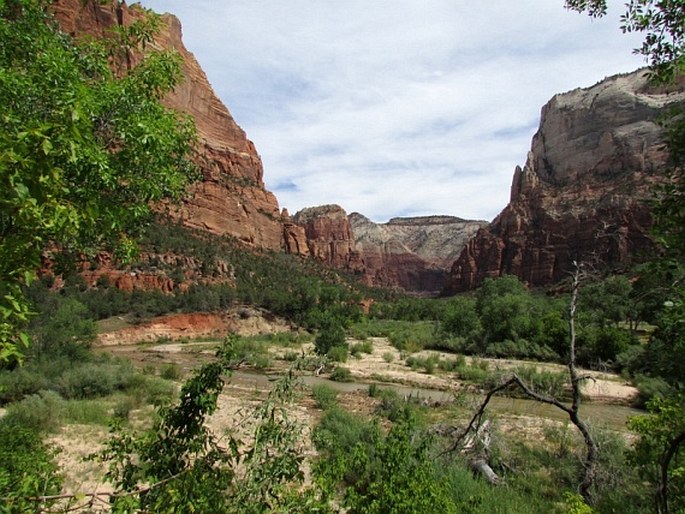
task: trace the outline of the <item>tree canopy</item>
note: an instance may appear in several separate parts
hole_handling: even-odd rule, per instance
[[[29,338],[20,330],[31,313],[21,288],[31,281],[41,264],[42,253],[49,248],[58,252],[87,255],[105,246],[125,258],[135,250],[133,239],[151,213],[151,202],[179,198],[195,169],[190,158],[196,136],[191,120],[163,106],[160,99],[180,80],[180,57],[172,52],[150,51],[148,45],[159,25],[159,18],[147,11],[132,26],[112,28],[111,36],[102,40],[76,40],[61,32],[48,10],[48,0],[0,0],[0,104],[4,107],[0,119],[0,363],[18,359]],[[116,66],[129,51],[140,56],[135,66]]]

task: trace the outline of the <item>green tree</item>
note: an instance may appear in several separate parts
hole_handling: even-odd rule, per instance
[[[628,426],[641,437],[636,443],[632,459],[641,470],[646,479],[655,485],[656,510],[660,513],[681,512],[685,509],[685,461],[678,450],[685,440],[685,396],[681,394],[666,398],[654,398],[646,405],[650,414],[631,418]]]
[[[685,346],[685,312],[682,305],[685,295],[683,267],[685,254],[685,177],[683,173],[685,161],[685,110],[678,106],[662,122],[666,131],[666,139],[672,164],[666,172],[666,184],[659,192],[653,211],[655,218],[655,229],[664,250],[664,257],[655,265],[673,276],[666,294],[671,298],[663,303],[664,311],[659,317],[658,328],[651,340],[646,353],[651,372],[658,374],[670,384],[675,396],[667,399],[655,399],[651,406],[652,414],[631,424],[640,436],[637,447],[643,466],[650,462],[658,467],[656,512],[669,513],[669,495],[674,481],[678,483],[683,472],[681,467],[672,465],[673,458],[685,440],[682,422],[685,417],[685,408],[682,400],[683,376],[680,353]],[[685,71],[685,6],[682,0],[630,0],[621,19],[623,32],[640,32],[645,34],[643,45],[634,52],[644,55],[649,62],[653,83],[668,87],[672,86]],[[581,12],[587,12],[592,16],[602,16],[606,14],[607,0],[566,0],[565,7]],[[682,484],[678,484],[673,499],[677,509],[682,509]]]
[[[30,308],[21,288],[32,280],[46,248],[60,252],[86,254],[104,246],[117,250],[119,256],[127,258],[134,250],[133,238],[151,214],[151,202],[179,198],[196,169],[189,158],[196,136],[190,120],[162,106],[161,99],[180,79],[180,57],[173,53],[148,50],[160,20],[148,12],[131,26],[113,29],[111,38],[97,41],[77,41],[61,32],[47,10],[49,0],[1,0],[0,5],[0,104],[4,107],[0,116],[0,363],[19,358],[29,339],[21,330],[30,316]],[[137,66],[116,66],[111,63],[130,63],[121,53],[138,52]]]
[[[463,296],[457,296],[447,302],[447,306],[441,320],[441,329],[451,335],[468,339],[474,339],[479,335],[482,329],[479,317],[476,311],[476,307],[475,300],[469,297]]]

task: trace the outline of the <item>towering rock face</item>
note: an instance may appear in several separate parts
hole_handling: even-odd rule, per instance
[[[363,273],[363,265],[361,257],[357,251],[351,226],[345,211],[339,205],[326,205],[322,206],[306,208],[296,213],[292,220],[298,226],[304,228],[309,254],[326,265],[350,271],[357,274]]]
[[[400,287],[410,292],[431,293],[439,292],[444,286],[449,268],[463,248],[467,240],[480,228],[488,224],[482,221],[470,221],[448,216],[434,216],[407,218],[395,218],[384,224],[377,224],[358,213],[351,213],[349,219],[352,227],[357,248],[361,253],[365,266],[365,275],[367,284],[388,287]]]
[[[669,106],[685,100],[682,86],[670,92],[650,88],[644,69],[630,74],[612,77],[592,87],[555,96],[542,110],[540,128],[534,137],[525,167],[515,169],[510,202],[488,227],[480,230],[468,243],[452,267],[445,293],[449,294],[477,287],[484,278],[512,274],[533,285],[545,285],[560,280],[571,269],[573,261],[591,261],[611,265],[624,265],[653,248],[648,234],[652,223],[647,203],[667,164],[668,154],[656,119]]]
[[[309,254],[325,264],[352,272],[368,285],[403,289],[410,292],[428,294],[439,292],[444,287],[449,267],[459,254],[465,243],[477,230],[488,223],[480,221],[469,221],[447,216],[436,216],[412,218],[395,218],[384,224],[377,224],[358,213],[348,214],[336,204],[304,209],[293,216],[293,224],[304,229]],[[298,249],[302,243],[296,243]]]
[[[162,28],[153,45],[157,49],[175,49],[183,58],[183,80],[164,101],[168,106],[188,114],[195,120],[200,140],[199,158],[204,180],[192,186],[187,199],[175,214],[187,226],[206,230],[216,234],[232,236],[257,248],[283,250],[287,221],[281,217],[276,197],[264,188],[262,162],[254,146],[213,91],[204,72],[192,54],[183,45],[180,21],[167,13],[163,18]],[[103,4],[97,0],[57,0],[52,7],[64,31],[77,36],[87,35],[97,37],[105,36],[116,24],[128,24],[143,15],[141,9],[135,6],[127,7],[125,3],[108,2]]]

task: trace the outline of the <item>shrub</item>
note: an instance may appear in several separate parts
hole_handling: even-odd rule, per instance
[[[428,512],[457,513],[456,507],[451,499],[445,483],[437,480],[435,461],[430,454],[431,440],[416,432],[413,426],[406,422],[394,424],[386,437],[374,424],[367,433],[368,441],[358,442],[349,450],[334,443],[325,449],[324,456],[315,468],[315,473],[334,482],[341,482],[344,487],[343,505],[351,512],[363,512],[369,514],[379,514],[389,512]]]
[[[296,361],[299,357],[301,355],[297,351],[293,351],[289,350],[290,351],[286,351],[283,355],[283,360],[284,360],[288,362],[292,362]]]
[[[638,390],[638,395],[634,402],[635,406],[644,408],[649,400],[655,397],[667,397],[672,394],[672,388],[665,380],[659,377],[653,377],[645,375],[635,375],[634,382]]]
[[[7,370],[0,370],[0,404],[5,403],[18,401],[27,395],[35,394],[39,391],[48,389],[50,384],[50,378],[40,372],[34,367],[25,366],[27,367],[18,368],[11,371]]]
[[[182,369],[178,364],[174,363],[166,363],[168,364],[163,364],[160,370],[160,376],[167,380],[179,380],[182,376]]]
[[[100,425],[107,425],[109,420],[108,407],[104,401],[100,400],[70,400],[64,402],[63,413],[63,420],[68,423]]]
[[[337,405],[337,398],[338,392],[331,387],[325,384],[319,384],[312,387],[312,394],[316,404],[320,409],[327,410]]]
[[[65,402],[59,395],[53,391],[42,391],[37,394],[31,395],[18,402],[13,403],[8,406],[6,414],[1,420],[3,424],[26,429],[38,433],[50,432],[57,430],[62,420],[64,414]]]
[[[406,359],[406,364],[411,367],[412,370],[416,370],[420,368],[423,368],[427,374],[433,374],[437,365],[439,361],[439,357],[436,355],[431,355],[427,357],[421,357],[411,356]]]
[[[532,388],[536,392],[551,396],[558,398],[563,398],[567,393],[566,387],[568,383],[568,374],[565,372],[539,371],[534,367],[529,366],[520,367],[515,370],[518,376]]]
[[[336,345],[329,349],[327,355],[332,361],[337,362],[346,362],[348,355],[348,349],[347,345],[343,344],[344,345]]]
[[[66,398],[81,399],[105,396],[126,388],[130,384],[135,372],[130,364],[106,364],[88,363],[65,371],[59,378],[56,385],[56,390]]]
[[[345,333],[340,325],[332,323],[320,330],[315,339],[314,348],[317,354],[326,356],[333,347],[345,345]]]
[[[360,342],[353,344],[350,348],[350,353],[354,355],[362,353],[371,354],[373,353],[373,343],[367,340],[367,341]]]
[[[58,473],[58,467],[55,461],[56,449],[43,443],[41,434],[33,430],[16,426],[3,419],[0,423],[0,463],[0,497],[2,501],[0,511],[10,513],[38,512],[37,504],[29,498],[44,495],[57,495],[61,491],[62,480]],[[48,510],[54,501],[41,504],[41,511]]]
[[[383,353],[382,357],[386,363],[390,363],[394,360],[395,356],[392,352],[391,352],[388,351]]]
[[[176,388],[175,384],[165,379],[154,376],[137,374],[132,377],[127,390],[128,395],[138,399],[141,403],[146,402],[158,406],[168,403],[176,393]]]
[[[337,366],[331,374],[330,379],[334,381],[343,382],[349,382],[353,380],[351,372],[348,368]]]

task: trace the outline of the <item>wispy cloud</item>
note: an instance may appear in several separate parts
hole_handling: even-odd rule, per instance
[[[195,53],[216,91],[254,142],[264,161],[267,186],[291,212],[310,206],[337,202],[349,212],[358,211],[379,222],[398,215],[450,214],[468,218],[491,219],[506,205],[514,166],[523,163],[539,119],[540,108],[554,94],[580,86],[587,87],[609,75],[633,70],[643,64],[631,51],[639,39],[621,34],[618,25],[622,1],[612,1],[608,18],[597,21],[563,10],[563,0],[492,0],[485,2],[454,0],[348,0],[342,3],[329,0],[245,0],[217,1],[143,0],[143,4],[156,10],[174,12],[182,21],[186,46]]]

